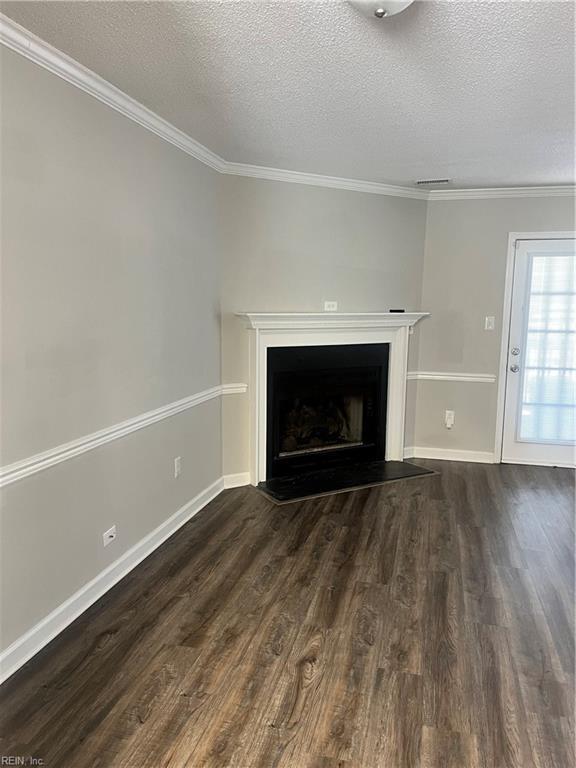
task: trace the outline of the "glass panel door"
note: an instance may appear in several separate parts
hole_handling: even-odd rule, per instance
[[[573,464],[576,433],[576,256],[573,240],[549,240],[519,241],[516,252],[507,375],[503,454],[503,461],[551,464]]]
[[[576,377],[575,344],[576,312],[576,258],[573,254],[551,255],[530,255],[528,308],[525,341],[525,360],[518,429],[518,440],[532,442],[573,443],[576,438],[575,429]]]

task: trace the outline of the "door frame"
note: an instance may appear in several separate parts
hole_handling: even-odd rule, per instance
[[[496,428],[494,454],[494,461],[499,464],[502,460],[506,389],[508,366],[508,352],[512,309],[513,287],[516,247],[517,241],[533,240],[576,239],[576,231],[557,231],[547,232],[509,232],[506,267],[504,298],[502,320],[502,329],[500,355],[497,382],[497,397]]]

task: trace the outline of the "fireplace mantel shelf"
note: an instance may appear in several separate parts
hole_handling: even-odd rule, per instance
[[[248,327],[256,330],[303,329],[362,329],[411,327],[421,319],[430,314],[423,312],[405,312],[401,313],[391,312],[344,313],[332,312],[247,312],[236,314],[248,321]]]

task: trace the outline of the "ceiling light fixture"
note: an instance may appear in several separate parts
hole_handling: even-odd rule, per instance
[[[385,19],[395,15],[401,12],[411,5],[414,0],[349,0],[351,5],[364,15],[370,18]]]

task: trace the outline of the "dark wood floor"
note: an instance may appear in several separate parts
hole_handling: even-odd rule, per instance
[[[574,765],[572,752],[574,660],[574,476],[570,470],[429,462],[441,474],[279,507],[249,488],[226,491],[5,685],[1,695],[2,754],[40,756],[48,767],[196,768],[202,766],[321,768],[569,768]]]

